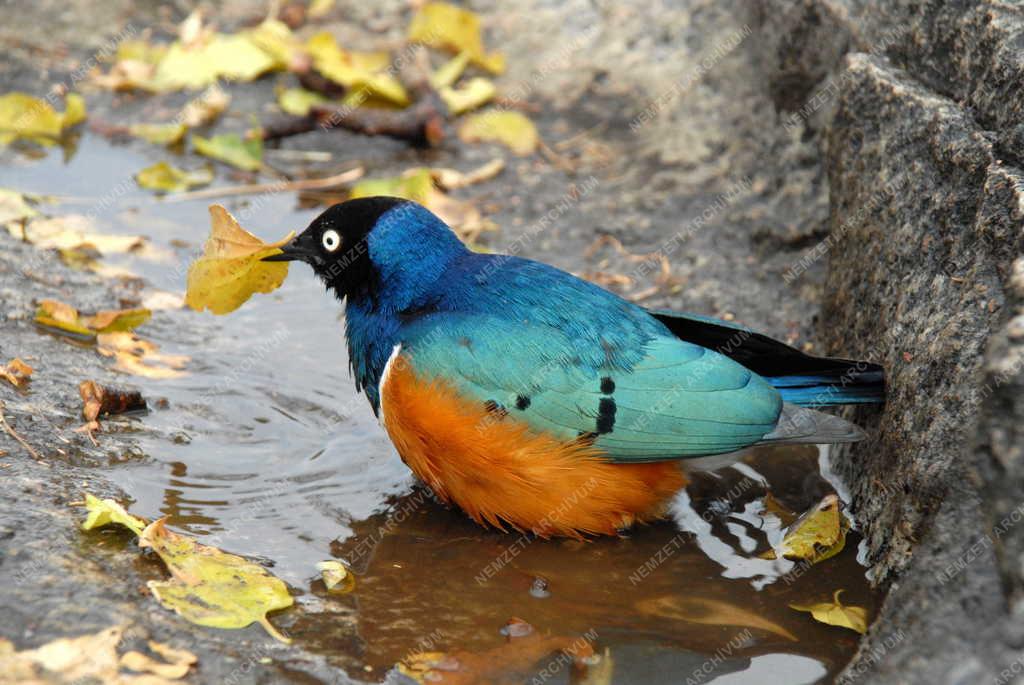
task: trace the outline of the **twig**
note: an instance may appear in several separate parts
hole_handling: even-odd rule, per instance
[[[355,181],[362,177],[365,170],[360,166],[329,177],[317,179],[305,179],[285,182],[249,184],[206,189],[167,196],[162,200],[155,200],[165,202],[177,202],[226,196],[268,193],[327,189]]]
[[[10,435],[26,449],[35,460],[41,463],[46,464],[41,455],[18,434],[7,422],[3,412],[5,408],[5,403],[0,400],[0,423],[6,432]]]

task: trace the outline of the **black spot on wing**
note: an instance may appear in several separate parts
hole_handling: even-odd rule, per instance
[[[526,410],[530,406],[531,402],[530,397],[523,395],[518,395],[516,399],[515,408],[521,411]]]
[[[615,392],[615,384],[614,380],[610,377],[603,377],[601,380],[600,390],[603,394],[610,395]]]
[[[615,400],[611,398],[606,397],[599,400],[598,411],[598,415],[596,421],[596,431],[599,435],[613,432],[617,408]]]

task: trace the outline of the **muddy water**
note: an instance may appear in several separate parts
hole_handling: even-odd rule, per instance
[[[875,608],[857,557],[859,537],[853,531],[842,554],[808,569],[758,558],[780,534],[782,520],[764,511],[763,498],[769,490],[789,511],[803,511],[834,488],[820,473],[826,458],[815,448],[766,449],[716,473],[700,473],[674,503],[671,520],[638,529],[626,537],[589,542],[547,541],[483,530],[435,502],[413,482],[349,377],[339,307],[299,264],[280,291],[255,298],[232,316],[216,318],[184,311],[159,311],[139,333],[171,353],[190,355],[187,377],[163,380],[130,378],[151,400],[166,398],[168,407],[114,425],[135,431],[146,456],[112,459],[106,474],[134,498],[131,510],[148,517],[168,515],[172,526],[226,549],[258,559],[295,589],[299,608],[274,618],[303,647],[326,656],[352,679],[379,683],[390,667],[414,651],[478,654],[488,669],[480,682],[699,683],[827,683],[855,651],[856,634],[816,623],[787,604],[825,601],[839,588],[845,603]],[[136,189],[130,174],[166,156],[160,150],[134,150],[87,136],[68,164],[54,153],[40,160],[10,159],[0,169],[0,186],[64,196],[51,212],[94,214],[103,231],[146,235],[159,250],[155,258],[118,257],[107,260],[143,276],[149,289],[182,291],[186,267],[208,230],[206,202],[163,203]],[[304,227],[317,211],[297,208],[294,197],[287,195],[225,202],[246,227],[268,239]],[[534,652],[499,632],[512,616],[531,624],[535,635],[586,641],[603,657],[588,677],[554,656]],[[354,594],[329,596],[316,578],[315,562],[334,557],[348,561],[359,577]]]

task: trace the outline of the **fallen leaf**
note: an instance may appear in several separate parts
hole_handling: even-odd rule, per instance
[[[230,104],[231,98],[229,94],[221,88],[219,84],[214,84],[187,103],[178,116],[179,121],[187,127],[194,128],[212,123]]]
[[[34,370],[34,369],[19,358],[14,358],[4,366],[0,366],[0,376],[16,387],[22,387],[27,384]]]
[[[353,186],[349,195],[350,199],[383,195],[403,198],[417,202],[425,205],[433,188],[433,182],[430,169],[426,168],[413,168],[396,177],[363,180]]]
[[[188,355],[177,355],[161,353],[157,345],[128,332],[100,333],[96,338],[98,353],[115,359],[113,370],[128,374],[157,379],[175,378],[187,375],[183,370],[189,360]]]
[[[204,247],[204,254],[190,266],[187,278],[186,304],[197,311],[208,309],[215,314],[225,314],[235,310],[256,292],[268,293],[281,286],[288,272],[288,262],[262,262],[263,258],[280,252],[279,248],[292,238],[294,232],[275,243],[267,244],[241,227],[230,213],[220,205],[211,205],[209,209],[211,216],[211,234]]]
[[[473,63],[495,74],[503,73],[505,66],[505,57],[499,53],[486,53],[484,48],[479,17],[473,12],[451,4],[440,2],[427,2],[421,6],[413,19],[408,32],[409,40],[433,47],[447,49],[457,53],[465,53]]]
[[[390,58],[387,52],[359,52],[342,50],[331,33],[323,32],[310,37],[305,46],[311,57],[314,68],[325,77],[354,93],[365,91],[366,94],[378,97],[403,107],[410,103],[409,97],[401,83],[394,75],[388,73]]]
[[[151,313],[148,309],[104,310],[92,315],[82,315],[72,306],[56,300],[45,299],[40,301],[34,320],[41,325],[93,338],[97,333],[106,333],[131,330],[149,320]]]
[[[154,311],[180,309],[185,306],[183,294],[159,290],[155,290],[146,292],[141,301],[141,306]]]
[[[258,565],[248,560],[199,543],[189,537],[168,531],[163,517],[147,526],[138,539],[140,547],[149,547],[161,557],[173,577],[168,581],[150,581],[147,585],[161,604],[196,624],[222,628],[243,628],[258,621],[273,637],[286,643],[291,641],[275,629],[266,616],[268,612],[289,607],[293,602],[285,584]]]
[[[38,211],[29,204],[27,196],[19,192],[4,188],[0,188],[0,223],[5,225],[14,222],[19,222],[34,217],[38,215]]]
[[[290,28],[283,22],[272,18],[268,18],[256,27],[248,31],[244,35],[266,53],[272,57],[277,68],[300,72],[308,70],[311,59],[305,47],[293,34]]]
[[[192,143],[198,153],[244,170],[256,171],[261,168],[263,151],[262,140],[258,138],[244,139],[236,133],[215,135],[209,138],[197,136],[192,136]]]
[[[761,554],[761,558],[774,559],[780,556],[793,560],[806,560],[817,563],[833,557],[844,548],[846,534],[849,528],[849,522],[841,510],[839,498],[832,494],[825,497],[814,507],[788,526],[780,545],[776,550],[769,550]]]
[[[505,166],[504,159],[496,158],[476,169],[465,173],[454,169],[440,168],[431,168],[431,173],[436,184],[441,188],[447,190],[459,189],[489,180],[501,173]]]
[[[466,84],[458,88],[447,86],[440,88],[439,94],[452,115],[457,115],[480,107],[493,99],[497,92],[495,85],[489,79],[478,77],[469,80]]]
[[[173,166],[164,160],[140,171],[136,176],[136,181],[141,187],[162,192],[181,192],[186,191],[194,187],[207,185],[213,181],[213,170],[208,166],[192,171],[183,170]]]
[[[11,92],[0,97],[0,144],[6,144],[18,138],[23,138],[45,145],[54,144],[66,129],[82,121],[86,117],[84,100],[78,94],[70,94],[65,98],[66,110],[63,114],[59,113],[45,100],[21,92]]]
[[[863,635],[867,630],[867,609],[860,607],[843,605],[839,600],[839,596],[844,590],[835,590],[832,601],[814,604],[803,605],[799,604],[789,604],[790,608],[798,611],[811,613],[812,617],[817,621],[831,625],[851,629]]]
[[[459,129],[459,137],[465,142],[497,142],[503,144],[516,154],[521,156],[530,154],[535,151],[539,143],[539,137],[533,122],[520,112],[494,109],[485,112],[469,116],[463,122]]]
[[[145,240],[139,236],[126,236],[103,234],[95,232],[93,219],[84,215],[70,214],[57,217],[44,218],[40,217],[33,219],[24,226],[8,223],[7,230],[14,237],[25,240],[42,249],[67,249],[90,245],[103,254],[123,253],[137,250],[145,246]]]
[[[439,68],[430,76],[430,84],[436,91],[446,87],[453,86],[465,70],[470,60],[469,53],[461,52]]]
[[[334,6],[334,0],[311,0],[306,14],[311,18],[321,18],[330,12]]]
[[[157,660],[147,655],[137,651],[129,651],[122,655],[119,663],[121,667],[141,673],[149,673],[164,678],[174,680],[183,678],[197,660],[194,654],[186,650],[174,649],[153,641],[149,641],[148,645],[151,650],[161,656],[163,660]]]
[[[276,60],[254,43],[250,36],[242,34],[230,35],[217,33],[207,37],[200,38],[193,44],[187,45],[179,41],[171,44],[166,53],[157,65],[149,87],[161,91],[204,88],[222,79],[241,81],[251,81],[276,67]]]
[[[112,499],[100,499],[86,492],[85,497],[85,504],[88,514],[86,519],[82,524],[82,530],[92,530],[110,524],[118,524],[128,528],[139,536],[148,524],[145,520],[130,514],[118,503]]]
[[[94,633],[72,638],[60,638],[35,649],[16,652],[9,642],[0,640],[0,683],[103,683],[111,685],[173,685],[176,681],[157,675],[134,675],[120,672],[121,663],[116,648],[126,640],[125,626],[115,626]]]
[[[306,116],[314,105],[320,104],[326,102],[327,98],[318,93],[300,88],[289,88],[281,91],[278,95],[278,106],[286,113],[297,116]]]
[[[788,640],[797,641],[797,637],[783,627],[753,612],[723,601],[696,597],[666,596],[641,601],[636,608],[646,614],[694,623],[717,626],[746,627],[757,629],[780,636]]]
[[[129,126],[129,134],[135,137],[139,138],[156,145],[173,145],[179,143],[184,137],[188,129],[186,125],[182,123],[168,123],[166,124],[137,124]]]
[[[328,591],[338,594],[342,594],[350,592],[355,589],[356,580],[354,575],[342,562],[335,560],[330,560],[316,563],[317,569],[321,571],[321,575],[324,583]]]

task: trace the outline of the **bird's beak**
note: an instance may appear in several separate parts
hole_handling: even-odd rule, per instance
[[[271,262],[300,261],[311,263],[316,255],[316,251],[310,243],[311,241],[310,237],[304,233],[297,236],[288,243],[281,247],[281,253],[264,257],[261,261]]]

